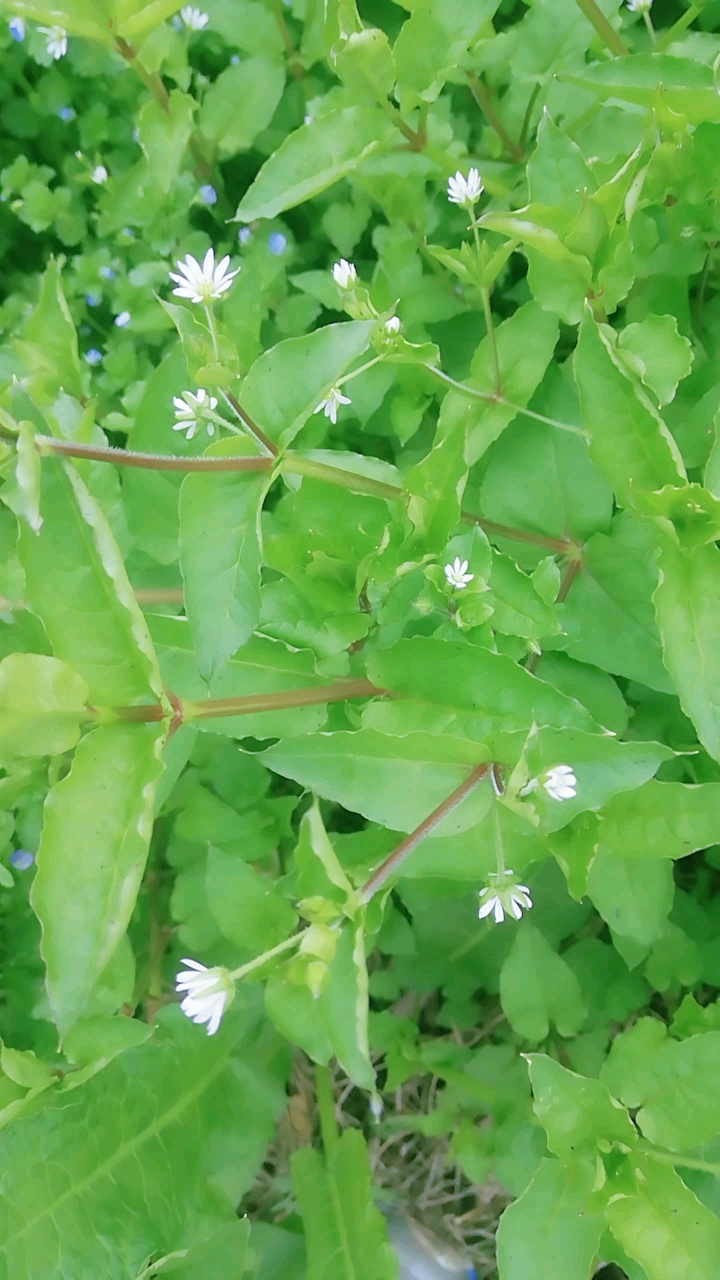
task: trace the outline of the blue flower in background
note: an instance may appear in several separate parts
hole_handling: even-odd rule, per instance
[[[280,232],[273,232],[268,239],[268,247],[271,253],[277,256],[281,256],[284,252],[287,246],[287,240],[284,234]]]
[[[100,305],[102,301],[102,297],[100,294],[88,293],[85,297],[86,304],[90,307],[96,307]]]
[[[35,861],[33,853],[27,850],[19,849],[10,853],[8,860],[13,867],[20,871],[27,870]]]
[[[210,184],[205,184],[199,188],[199,197],[204,204],[211,206],[217,202],[217,194],[215,188]]]
[[[58,108],[57,113],[58,117],[65,123],[72,121],[75,117],[76,114],[73,108],[69,106],[62,106]]]
[[[116,271],[110,266],[103,265],[99,269],[99,274],[103,279],[112,280],[116,278]]]
[[[248,243],[252,236],[252,232],[249,226],[242,226],[238,232],[238,239],[241,244],[245,244]]]
[[[12,39],[17,42],[22,42],[25,37],[25,25],[23,20],[19,17],[14,17],[9,20],[8,25],[9,33]]]
[[[85,358],[88,364],[95,366],[101,363],[103,358],[103,354],[99,349],[91,348],[86,353]]]

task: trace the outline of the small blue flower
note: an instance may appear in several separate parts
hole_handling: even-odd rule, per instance
[[[35,861],[33,853],[27,850],[19,849],[10,853],[8,860],[15,869],[22,871],[28,869]]]
[[[238,232],[238,239],[241,244],[246,244],[251,240],[252,232],[249,226],[242,226]]]
[[[131,313],[127,311],[123,311],[115,317],[114,323],[117,328],[124,328],[131,322]]]
[[[60,106],[57,111],[57,115],[63,122],[67,123],[73,120],[76,114],[73,108],[69,106]]]
[[[88,293],[85,297],[86,304],[90,307],[96,307],[100,305],[102,301],[102,297],[100,294]]]
[[[8,23],[9,34],[14,41],[21,42],[25,39],[25,25],[23,21],[20,17],[12,17]]]
[[[240,61],[239,55],[235,54],[230,57],[230,65],[239,65]]]
[[[287,240],[284,234],[280,232],[273,232],[268,239],[268,248],[271,253],[277,256],[281,256],[287,247]]]
[[[215,188],[210,184],[205,184],[199,188],[199,197],[204,204],[211,206],[217,202],[217,194]]]
[[[99,269],[99,274],[103,279],[112,280],[116,278],[116,271],[110,266],[103,265]]]
[[[95,366],[101,363],[103,358],[103,354],[99,349],[91,348],[86,353],[85,358],[88,364]]]

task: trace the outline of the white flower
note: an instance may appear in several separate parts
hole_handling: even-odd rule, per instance
[[[390,335],[395,335],[399,333],[402,326],[399,317],[393,316],[388,319],[385,324],[385,330]]]
[[[459,170],[448,181],[448,200],[452,203],[467,207],[471,207],[475,204],[483,190],[483,185],[478,170],[474,167],[469,170],[467,180]]]
[[[354,264],[349,262],[344,259],[341,259],[333,265],[332,272],[333,278],[338,287],[344,290],[350,289],[357,282],[357,272]]]
[[[201,265],[191,254],[186,255],[185,261],[176,263],[179,274],[170,272],[170,278],[179,286],[173,290],[173,295],[189,299],[194,303],[206,304],[212,299],[220,298],[229,288],[238,271],[231,272],[227,270],[230,259],[228,254],[215,265],[214,250],[209,248]]]
[[[528,887],[517,883],[514,878],[514,873],[509,870],[504,872],[502,880],[499,873],[494,873],[488,876],[489,884],[480,892],[478,916],[482,919],[492,913],[496,923],[502,923],[506,914],[511,915],[518,921],[521,917],[523,910],[528,910],[533,906]]]
[[[49,27],[41,26],[37,29],[47,37],[46,44],[47,52],[57,61],[66,54],[68,45],[67,38],[67,33],[65,29],[57,24]]]
[[[114,325],[119,328],[125,328],[130,322],[132,317],[130,311],[124,310],[115,317]]]
[[[648,14],[651,8],[653,0],[627,0],[627,7],[630,12],[641,14]]]
[[[219,966],[208,968],[192,960],[184,958],[181,963],[190,967],[177,973],[176,990],[187,992],[180,1006],[183,1013],[197,1024],[207,1023],[207,1035],[213,1035],[217,1031],[224,1012],[234,997],[235,987],[226,968]]]
[[[336,424],[339,405],[351,404],[351,399],[343,395],[340,391],[338,387],[333,387],[328,393],[327,397],[319,403],[314,413],[324,412],[325,416],[334,424]]]
[[[567,765],[558,765],[549,770],[542,779],[542,784],[546,792],[552,799],[560,801],[576,797],[577,787],[577,780],[571,767]]]
[[[191,440],[200,426],[204,423],[210,436],[214,435],[215,425],[206,416],[206,410],[214,411],[217,405],[217,398],[209,396],[206,390],[202,388],[195,394],[189,391],[183,392],[181,397],[173,397],[176,421],[172,430],[186,432],[186,439]]]
[[[444,566],[444,570],[448,585],[458,590],[464,589],[473,579],[474,575],[467,572],[468,568],[468,560],[461,561],[457,556],[452,564],[449,563]]]
[[[190,30],[200,31],[209,23],[209,15],[202,12],[199,8],[187,5],[180,10],[180,16],[186,28]]]
[[[105,166],[99,163],[94,169],[91,175],[92,182],[99,185],[104,184],[108,178],[108,172]]]

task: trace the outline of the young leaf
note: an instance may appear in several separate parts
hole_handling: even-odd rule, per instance
[[[257,135],[269,125],[279,102],[285,85],[284,69],[277,61],[261,55],[227,67],[214,81],[205,94],[199,114],[199,127],[202,134],[217,146],[222,156],[226,158],[251,147]]]
[[[143,874],[152,827],[154,788],[162,768],[160,753],[164,731],[156,726],[113,724],[94,729],[79,745],[69,774],[50,791],[45,804],[43,830],[37,858],[38,867],[31,898],[43,929],[42,952],[47,968],[47,984],[51,1007],[62,1036],[82,1014],[98,975],[107,965],[127,928]]]
[[[674,680],[683,709],[693,722],[701,742],[715,759],[720,759],[720,703],[717,692],[720,675],[720,656],[717,639],[720,622],[720,552],[715,544],[701,545],[684,554],[669,538],[661,538],[658,563],[660,578],[654,599],[665,664]]]
[[[31,377],[30,387],[45,403],[53,401],[60,390],[79,398],[83,393],[83,381],[79,359],[76,330],[63,292],[59,265],[55,259],[51,259],[43,276],[37,305],[24,326],[23,337],[13,340]]]
[[[294,1192],[299,1204],[307,1245],[307,1264],[305,1280],[387,1280],[396,1280],[397,1262],[390,1245],[383,1216],[374,1204],[369,1158],[364,1138],[358,1130],[347,1129],[341,1134],[335,1147],[324,1160],[318,1152],[308,1148],[295,1152],[291,1159],[291,1173]]]
[[[497,1254],[500,1280],[586,1280],[593,1266],[604,1225],[602,1217],[591,1205],[595,1168],[590,1161],[564,1164],[557,1160],[543,1159],[526,1190],[503,1214],[497,1234]]]
[[[26,577],[26,595],[30,608],[42,621],[56,657],[67,662],[87,681],[92,704],[110,706],[145,700],[164,700],[159,670],[145,622],[127,578],[123,561],[104,515],[91,496],[73,464],[52,456],[43,459],[43,485],[41,501],[42,526],[38,533],[23,528],[18,546]],[[52,580],[52,591],[47,590],[48,579]]]
[[[7,760],[17,757],[34,757],[46,755],[58,755],[74,747],[79,740],[81,723],[88,718],[88,687],[85,681],[67,665],[51,657],[34,654],[9,654],[0,663],[0,759]]]
[[[414,6],[410,18],[405,22],[395,43],[394,52],[397,68],[399,102],[403,111],[411,110],[425,102],[434,102],[438,97],[446,79],[456,67],[498,7],[498,0],[456,0],[451,6],[440,0],[424,0]]]
[[[186,476],[180,492],[180,563],[183,576],[186,612],[196,649],[198,670],[207,682],[217,675],[231,656],[248,641],[258,623],[260,612],[260,576],[261,568],[260,513],[269,482],[267,474],[234,472],[215,474],[198,472]],[[230,456],[242,451],[243,442],[233,439],[220,442],[208,452],[213,456]]]
[[[604,1084],[598,1080],[585,1078],[570,1071],[545,1054],[530,1054],[527,1058],[534,1098],[533,1110],[546,1131],[550,1150],[562,1160],[568,1162],[595,1155],[598,1144],[619,1143],[627,1147],[635,1146],[637,1133],[625,1109],[612,1098]]]

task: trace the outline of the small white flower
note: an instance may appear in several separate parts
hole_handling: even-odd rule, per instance
[[[340,405],[346,405],[351,403],[351,399],[343,395],[340,391],[338,387],[333,387],[328,393],[327,397],[319,403],[314,413],[324,412],[324,414],[333,424],[337,424],[337,419],[338,409]]]
[[[214,434],[215,424],[206,417],[206,410],[214,411],[217,405],[217,398],[208,395],[206,389],[202,388],[195,394],[189,391],[183,392],[181,397],[173,397],[176,421],[172,430],[186,432],[186,440],[191,440],[200,426],[204,424],[210,437]]]
[[[402,327],[399,317],[393,316],[388,319],[385,324],[385,330],[390,335],[397,335],[400,331]]]
[[[40,26],[38,30],[47,37],[46,42],[46,48],[48,53],[57,61],[66,54],[68,45],[67,38],[67,33],[65,29],[57,24],[49,27]]]
[[[186,28],[190,30],[200,31],[209,23],[209,15],[203,12],[197,7],[186,5],[180,11],[180,16]]]
[[[463,589],[473,580],[474,575],[467,572],[468,568],[468,560],[461,561],[457,556],[452,564],[449,563],[444,566],[444,570],[447,582],[452,588],[459,590]]]
[[[577,792],[577,780],[571,767],[567,765],[558,765],[549,770],[542,779],[542,784],[547,794],[553,799],[559,801],[574,798]]]
[[[452,203],[471,208],[477,201],[483,190],[483,185],[478,170],[474,167],[469,170],[467,180],[459,170],[448,181],[448,200]]]
[[[357,272],[353,263],[349,262],[344,259],[341,259],[333,265],[332,272],[333,278],[338,287],[344,290],[351,289],[357,280]]]
[[[650,12],[653,0],[627,0],[627,7],[630,12],[641,14],[646,14]]]
[[[99,163],[94,169],[91,175],[92,182],[99,185],[104,184],[108,178],[108,172],[105,166]]]
[[[488,876],[489,884],[480,892],[478,916],[482,919],[492,913],[496,923],[502,923],[506,914],[511,915],[518,921],[521,917],[523,910],[531,910],[532,904],[528,887],[517,883],[514,878],[514,873],[508,869],[502,879],[497,872]]]
[[[170,278],[179,286],[173,289],[173,295],[189,299],[195,304],[205,304],[212,299],[220,298],[229,288],[238,271],[227,271],[230,259],[228,254],[215,265],[214,250],[209,248],[201,265],[191,254],[186,255],[185,261],[176,263],[179,274],[170,272]]]
[[[115,317],[114,325],[119,328],[125,328],[130,322],[132,317],[130,311],[124,310]]]
[[[219,966],[208,968],[190,959],[184,958],[181,963],[190,967],[177,973],[175,990],[187,992],[180,1006],[183,1013],[197,1024],[206,1023],[208,1036],[216,1033],[223,1015],[235,995],[235,987],[226,968]]]

